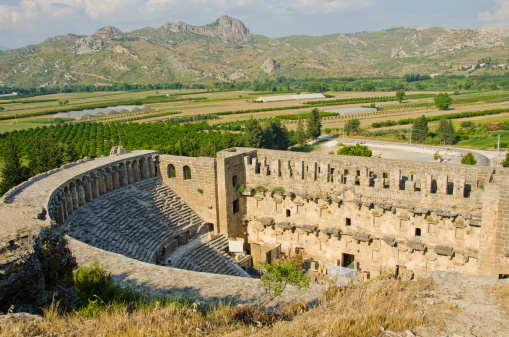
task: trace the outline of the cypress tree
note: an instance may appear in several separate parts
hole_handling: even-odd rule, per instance
[[[455,137],[455,130],[451,120],[441,119],[439,124],[438,131],[440,134],[440,138],[441,142],[445,145],[450,145],[454,143]]]
[[[304,129],[303,120],[299,119],[298,124],[295,135],[295,139],[299,145],[303,146],[305,143],[307,139],[305,130]]]
[[[307,130],[306,135],[310,138],[314,140],[320,136],[321,132],[321,121],[319,116],[319,112],[317,108],[314,108],[311,112],[307,122]]]
[[[244,134],[246,147],[259,148],[261,147],[263,138],[263,131],[258,121],[251,117],[251,118],[246,124],[245,130]]]
[[[417,118],[414,123],[412,129],[412,140],[417,142],[422,144],[425,140],[428,134],[429,129],[428,127],[428,123],[426,118],[423,114],[422,117]]]

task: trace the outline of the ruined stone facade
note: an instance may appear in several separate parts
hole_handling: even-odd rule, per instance
[[[232,148],[218,153],[216,158],[195,158],[161,155],[154,151],[115,152],[116,155],[73,163],[35,177],[11,190],[3,197],[0,209],[5,219],[0,239],[7,244],[24,230],[26,221],[17,219],[36,219],[43,206],[49,213],[44,225],[82,226],[84,230],[94,230],[93,220],[81,224],[71,219],[107,213],[101,206],[115,201],[115,192],[129,197],[130,192],[138,195],[138,204],[128,205],[129,211],[152,213],[148,204],[167,205],[164,195],[178,202],[196,212],[196,222],[189,216],[171,228],[155,222],[153,229],[163,231],[140,237],[144,244],[137,250],[117,236],[100,248],[112,251],[116,266],[153,261],[156,251],[169,246],[179,233],[202,234],[211,229],[231,240],[242,241],[255,262],[270,260],[282,253],[302,255],[306,268],[325,274],[325,265],[338,265],[355,269],[360,278],[367,278],[391,271],[407,279],[441,269],[476,275],[506,277],[509,273],[509,170],[504,168],[449,165],[330,155],[318,155],[281,151],[241,148]],[[0,263],[4,271],[10,269],[11,260],[3,259]],[[123,214],[126,218],[123,226],[132,226],[128,215]],[[173,285],[179,285],[178,279],[168,278]],[[152,186],[153,191],[143,191],[144,186]],[[134,234],[128,234],[130,240],[139,240]],[[84,244],[79,250],[88,254]],[[163,276],[169,271],[161,270]]]
[[[485,275],[498,278],[509,274],[509,169],[499,168],[400,161],[372,158],[306,154],[283,151],[237,148],[220,151],[215,159],[161,156],[161,172],[167,172],[168,165],[175,165],[177,176],[163,175],[163,180],[203,217],[215,225],[215,231],[235,240],[243,240],[255,261],[269,259],[274,256],[275,249],[287,254],[303,253],[312,269],[325,273],[325,263],[357,269],[361,278],[369,278],[384,272],[391,272],[409,278],[438,270],[449,270],[475,275]],[[194,183],[182,178],[183,166],[188,166],[192,171]],[[236,192],[241,184],[247,188],[241,193]],[[196,189],[204,190],[202,196]]]

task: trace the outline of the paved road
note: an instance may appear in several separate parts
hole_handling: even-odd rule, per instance
[[[415,148],[419,148],[428,149],[433,151],[450,149],[460,153],[466,154],[470,151],[476,157],[478,166],[491,166],[490,160],[487,156],[472,150],[463,149],[455,147],[451,147],[431,145],[416,144],[400,143],[384,141],[371,140],[367,139],[345,138],[340,137],[336,136],[321,136],[316,140],[320,141],[325,140],[330,140],[337,139],[338,141],[351,142],[358,143],[362,141],[366,146],[373,145],[386,146],[388,150],[392,146]],[[309,143],[311,144],[315,142],[314,141]]]

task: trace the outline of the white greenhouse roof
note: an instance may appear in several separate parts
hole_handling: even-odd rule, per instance
[[[273,96],[259,97],[256,101],[269,102],[283,101],[294,100],[300,100],[311,99],[324,98],[326,97],[322,94],[319,93],[315,94],[309,94],[287,95],[281,95]]]
[[[103,108],[89,109],[84,110],[80,111],[60,112],[53,116],[55,118],[65,118],[82,119],[86,119],[90,116],[91,118],[96,117],[116,114],[122,112],[128,112],[137,111],[145,109],[149,109],[149,107],[141,105],[133,105],[129,106],[119,106]]]
[[[294,98],[298,100],[310,99],[325,98],[325,97],[323,94],[319,93],[315,93],[311,94],[305,94],[293,95]]]
[[[341,115],[355,114],[364,113],[374,112],[378,109],[374,108],[352,107],[354,108],[341,108],[335,109],[323,110],[326,112],[337,113]]]
[[[293,96],[289,95],[281,95],[277,96],[272,96],[260,97],[256,100],[258,101],[267,102],[286,101],[291,100],[295,100],[295,98]]]

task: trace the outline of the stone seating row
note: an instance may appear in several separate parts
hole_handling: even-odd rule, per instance
[[[181,260],[179,262],[175,267],[188,270],[235,276],[244,276],[233,266],[234,260],[228,253],[228,240],[224,235],[220,234],[215,236],[213,239],[201,245]]]
[[[143,180],[108,193],[82,206],[67,219],[69,235],[90,245],[139,260],[151,263],[157,250],[165,244],[180,235],[183,230],[195,230],[204,223],[199,216],[184,202],[179,198],[175,198],[176,194],[158,178]],[[172,198],[165,199],[167,195]]]

